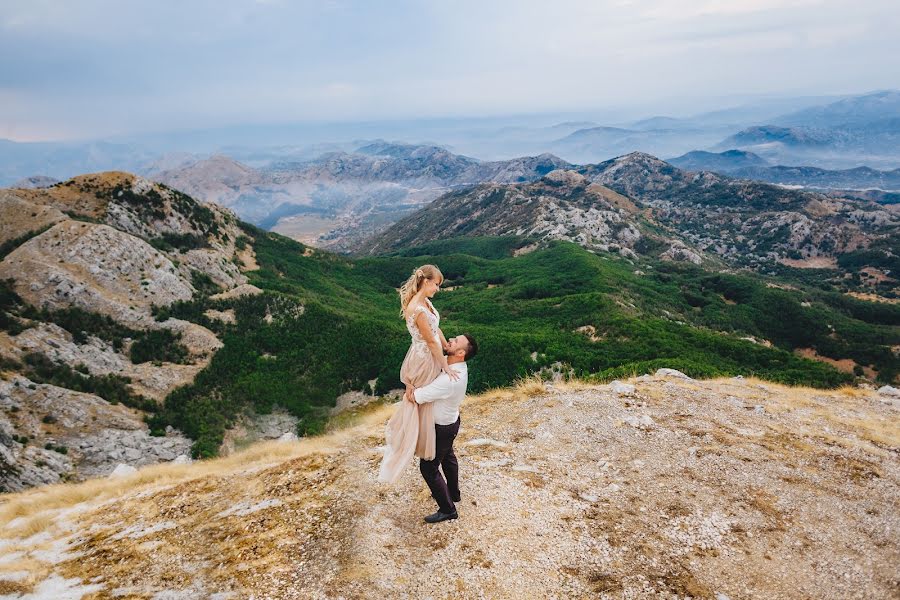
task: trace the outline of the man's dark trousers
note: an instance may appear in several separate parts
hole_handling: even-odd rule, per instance
[[[420,460],[420,471],[430,489],[432,496],[438,504],[440,512],[447,514],[456,513],[456,508],[452,500],[452,496],[459,496],[458,473],[458,463],[453,448],[453,443],[458,433],[460,426],[460,417],[455,423],[448,425],[435,425],[436,434],[435,445],[435,458],[429,461]],[[443,476],[440,471],[439,466],[443,471]]]

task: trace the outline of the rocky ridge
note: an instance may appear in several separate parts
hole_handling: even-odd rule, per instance
[[[608,385],[525,382],[520,387],[468,398],[462,408],[462,428],[456,443],[461,469],[460,519],[431,527],[420,521],[434,506],[413,464],[395,487],[383,487],[375,481],[390,407],[362,409],[355,427],[297,442],[260,444],[233,456],[192,465],[148,467],[117,480],[94,480],[74,486],[45,488],[7,497],[0,508],[4,561],[0,562],[2,591],[32,598],[105,596],[229,598],[425,597],[490,598],[871,598],[897,595],[898,515],[895,506],[900,484],[896,422],[900,409],[895,397],[870,390],[827,391],[786,387],[743,378],[695,381],[674,370],[663,371]]]
[[[119,463],[138,465],[170,460],[188,451],[191,441],[172,431],[164,437],[150,436],[141,411],[113,404],[98,395],[61,387],[60,373],[81,373],[67,377],[93,378],[101,386],[120,381],[139,402],[159,402],[174,388],[191,382],[222,344],[211,329],[175,318],[157,321],[152,310],[196,296],[200,285],[225,291],[246,287],[243,257],[253,248],[236,248],[242,233],[232,212],[213,205],[202,204],[181,193],[126,173],[112,172],[81,176],[46,188],[0,190],[0,241],[4,248],[0,263],[0,280],[4,281],[3,304],[0,308],[0,386],[2,454],[0,458],[0,490],[17,490],[30,485],[83,478],[108,473]],[[94,332],[59,325],[72,310],[92,317],[96,323],[105,319],[128,332],[167,331],[185,351],[180,362],[134,361],[128,352],[134,343],[130,332],[113,341]]]
[[[576,171],[554,170],[536,182],[509,185],[485,184],[443,196],[424,209],[399,222],[364,247],[366,252],[375,254],[406,247],[413,247],[431,241],[462,236],[522,236],[543,241],[558,240],[571,241],[591,249],[620,252],[624,255],[634,257],[633,247],[642,237],[638,208],[627,198],[602,185],[593,184]]]
[[[896,239],[900,226],[900,214],[874,202],[848,198],[836,198],[814,193],[787,189],[761,182],[729,178],[709,172],[683,171],[650,155],[634,153],[595,165],[584,166],[578,170],[591,180],[609,187],[631,198],[641,206],[650,208],[654,219],[677,232],[691,245],[736,264],[762,267],[775,261],[823,258],[834,260],[837,256]]]

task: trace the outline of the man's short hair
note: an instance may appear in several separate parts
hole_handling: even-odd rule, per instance
[[[466,338],[467,342],[466,354],[465,355],[464,360],[468,360],[472,358],[477,354],[478,350],[478,345],[476,341],[470,334],[465,333],[461,334]]]

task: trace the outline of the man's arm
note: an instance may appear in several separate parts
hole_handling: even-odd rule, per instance
[[[450,398],[451,389],[449,376],[445,373],[441,373],[433,382],[421,388],[417,388],[413,392],[414,399],[419,405],[427,402],[433,402],[440,399]]]

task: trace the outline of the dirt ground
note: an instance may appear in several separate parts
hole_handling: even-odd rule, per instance
[[[150,467],[128,477],[40,489],[4,498],[0,508],[0,598],[254,598],[730,598],[900,598],[900,433],[898,400],[857,389],[826,391],[787,387],[748,379],[695,380],[644,376],[627,381],[635,388],[577,383],[548,385],[533,382],[467,399],[462,411],[462,428],[456,446],[460,462],[462,497],[458,520],[427,526],[421,518],[436,509],[414,465],[393,488],[376,483],[384,425],[393,407],[365,406],[342,431],[299,442],[262,444],[230,457],[191,465]]]

